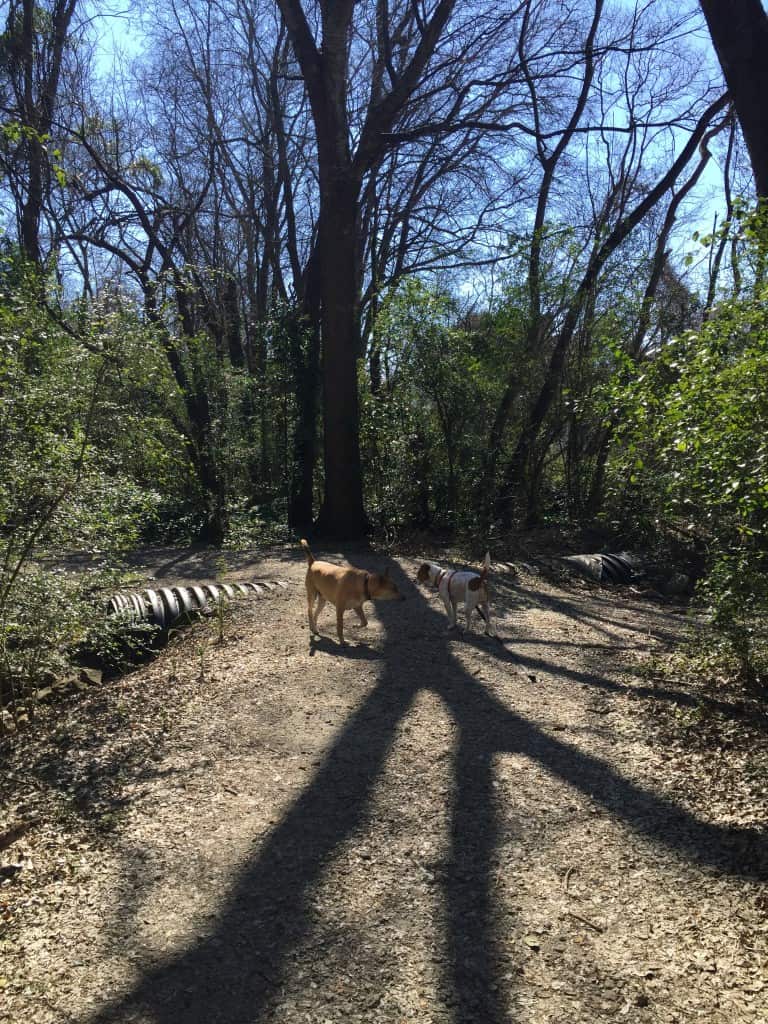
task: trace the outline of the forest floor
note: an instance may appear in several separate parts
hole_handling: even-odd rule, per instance
[[[413,583],[417,559],[355,552],[355,564],[392,570],[408,601],[377,606],[366,629],[348,626],[349,647],[336,645],[334,615],[326,606],[320,640],[309,640],[301,552],[285,548],[253,564],[233,563],[230,578],[284,578],[291,586],[266,600],[242,600],[225,618],[223,644],[211,619],[179,632],[153,662],[41,711],[35,727],[2,740],[0,827],[0,1022],[202,1024],[413,1022],[560,1024],[614,1020],[634,1022],[756,1022],[768,1019],[768,863],[765,720],[747,717],[745,704],[671,685],[657,667],[685,631],[684,608],[648,600],[629,589],[553,581],[533,571],[493,576],[499,643],[477,632],[449,635],[439,599]],[[178,554],[147,567],[166,582],[209,578],[217,572],[201,557]],[[684,743],[686,727],[719,722],[716,743]]]

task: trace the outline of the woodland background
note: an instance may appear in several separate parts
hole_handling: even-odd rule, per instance
[[[79,0],[13,0],[0,6],[0,690],[7,701],[36,686],[82,647],[115,643],[91,612],[124,551],[139,544],[200,542],[238,547],[275,543],[308,532],[348,540],[376,530],[392,541],[422,530],[502,555],[515,532],[537,526],[596,527],[608,541],[683,567],[710,617],[712,642],[750,686],[761,686],[765,669],[768,370],[765,220],[757,200],[768,193],[768,142],[761,114],[768,21],[759,0],[717,3],[403,0],[208,0],[159,0],[111,10]],[[58,554],[73,549],[104,556],[76,577],[55,567]]]

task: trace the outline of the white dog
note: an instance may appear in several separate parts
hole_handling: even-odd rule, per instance
[[[486,582],[490,567],[490,554],[486,553],[481,573],[446,570],[433,563],[423,563],[417,573],[417,580],[422,583],[426,583],[435,588],[444,602],[449,621],[449,630],[457,627],[457,605],[463,601],[467,629],[470,628],[472,613],[476,607],[485,623],[485,633],[490,636],[497,636],[493,625],[489,597]]]

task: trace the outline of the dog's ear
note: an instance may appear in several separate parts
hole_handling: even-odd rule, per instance
[[[427,563],[423,563],[420,567],[417,572],[416,577],[419,582],[423,582],[428,579],[429,573],[429,568]]]

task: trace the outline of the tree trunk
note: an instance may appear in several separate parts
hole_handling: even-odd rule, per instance
[[[368,527],[364,510],[362,471],[359,444],[358,356],[360,349],[358,307],[358,260],[357,227],[358,190],[354,181],[337,174],[321,198],[320,271],[322,294],[324,453],[325,486],[323,503],[317,521],[317,531],[326,536],[352,538],[364,535]]]
[[[311,29],[300,0],[277,0],[306,88],[315,129],[320,197],[319,222],[319,248],[321,267],[325,494],[317,524],[318,530],[328,536],[354,538],[367,533],[359,442],[358,361],[361,355],[359,312],[362,251],[359,241],[360,193],[365,174],[383,157],[393,125],[420,83],[456,0],[439,0],[428,19],[415,9],[402,21],[404,34],[411,23],[420,37],[411,58],[386,96],[377,92],[369,105],[354,157],[350,149],[353,132],[349,121],[348,93],[355,34],[353,23],[355,0],[321,0],[312,6],[314,16],[319,15],[321,42],[316,42],[314,25]],[[379,69],[383,72],[385,57],[379,53]]]
[[[313,253],[308,265],[303,300],[303,315],[293,326],[292,344],[297,411],[297,420],[294,436],[293,467],[288,513],[289,526],[306,533],[312,525],[314,510],[314,476],[318,446],[318,409],[320,390],[320,300],[316,258]],[[305,351],[303,343],[305,332],[309,334]]]
[[[595,463],[586,504],[587,515],[591,518],[595,518],[602,508],[605,495],[605,485],[607,464],[613,438],[615,425],[613,422],[604,429],[597,447]]]
[[[309,327],[310,335],[306,353],[299,350],[296,354],[296,379],[297,419],[294,436],[293,451],[293,467],[288,512],[288,525],[306,533],[312,526],[314,511],[314,473],[318,447],[317,425],[320,361],[320,344],[319,325],[315,323]],[[297,324],[296,348],[300,349],[302,328]]]
[[[479,490],[479,518],[481,535],[485,540],[489,535],[491,526],[492,512],[497,497],[496,476],[498,461],[502,448],[503,439],[520,382],[516,368],[509,377],[490,430],[488,440],[485,446]]]
[[[586,301],[597,281],[605,263],[649,212],[673,186],[679,175],[697,151],[703,139],[712,135],[708,128],[713,119],[727,106],[728,98],[727,93],[714,101],[701,115],[686,144],[672,165],[656,184],[643,197],[631,212],[618,222],[592,254],[566,313],[550,358],[542,385],[519,438],[505,475],[505,492],[502,510],[505,526],[510,523],[514,497],[520,497],[529,479],[536,443],[559,388],[571,344]],[[527,505],[531,509],[535,503],[530,493]]]
[[[765,115],[765,105],[768,92],[768,16],[759,0],[731,0],[727,3],[717,0],[699,0],[744,135],[755,179],[758,197],[768,198],[768,122]]]
[[[175,343],[157,307],[157,284],[146,279],[142,280],[147,318],[156,327],[172,372],[184,402],[187,419],[184,429],[191,461],[202,490],[204,503],[203,518],[197,537],[199,541],[220,546],[227,531],[227,480],[221,463],[217,456],[209,396],[199,380],[195,381],[187,372]]]
[[[26,201],[22,211],[20,237],[22,250],[26,259],[35,265],[40,266],[42,262],[39,237],[43,200],[42,146],[32,138],[28,143],[28,171],[29,175]]]
[[[204,501],[203,518],[196,537],[197,541],[218,547],[222,545],[227,530],[226,483],[213,451],[213,446],[209,436],[202,436],[196,443],[197,454],[196,463],[197,474],[204,493]]]
[[[19,75],[20,107],[15,113],[30,132],[23,147],[27,164],[26,175],[26,193],[22,200],[19,221],[19,238],[22,251],[28,260],[38,266],[43,262],[40,240],[41,223],[46,196],[50,190],[50,171],[43,138],[51,132],[61,73],[63,57],[70,25],[78,0],[57,0],[47,13],[48,20],[36,21],[37,6],[33,0],[23,0],[20,24],[20,37],[16,10],[10,7],[5,36],[14,43],[10,48],[9,71]],[[42,36],[36,50],[35,44],[38,34]]]

